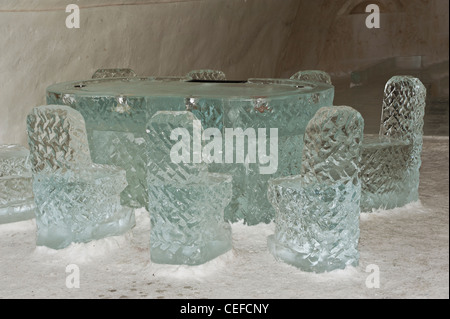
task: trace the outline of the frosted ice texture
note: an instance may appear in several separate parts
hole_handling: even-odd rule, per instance
[[[378,138],[368,136],[364,138],[362,156],[362,185],[361,208],[362,212],[369,212],[375,209],[390,209],[403,206],[418,199],[418,193],[423,135],[423,120],[426,102],[426,89],[419,79],[409,76],[394,76],[386,83],[382,107],[382,114],[380,130]]]
[[[93,74],[92,79],[105,78],[114,78],[119,77],[117,78],[122,78],[126,77],[127,78],[132,77],[136,77],[136,73],[131,69],[127,68],[118,68],[114,69],[99,69]]]
[[[303,81],[312,82],[319,82],[328,84],[332,84],[330,75],[327,73],[323,71],[317,70],[303,70],[305,71],[300,71],[291,76],[290,79],[294,79]]]
[[[145,206],[143,203],[147,203],[145,170],[146,160],[146,149],[145,133],[112,131],[100,131],[94,130],[92,133],[92,157],[95,163],[115,165],[126,170],[127,186],[121,193],[121,201],[123,205],[137,208]]]
[[[88,165],[91,161],[87,138],[84,126],[84,120],[80,113],[67,106],[57,105],[48,105],[34,108],[27,116],[27,122],[28,142],[30,150],[30,159],[33,172],[38,172],[48,168],[49,171],[60,169],[69,169],[72,163],[84,164]]]
[[[172,130],[179,128],[187,128],[192,142],[193,122],[197,118],[190,112],[170,112],[160,111],[151,118],[147,126],[148,138],[148,153],[149,163],[147,167],[148,192],[149,200],[148,208],[151,220],[150,252],[152,262],[166,264],[180,264],[195,265],[202,264],[222,254],[231,249],[231,227],[224,219],[224,209],[231,199],[231,176],[214,173],[208,173],[207,166],[203,163],[175,163],[171,160],[170,153],[173,146],[177,141],[171,141],[170,136]],[[192,145],[185,144],[192,152],[192,160],[196,153]]]
[[[361,182],[359,178],[362,140],[364,123],[360,114],[352,108],[344,106],[335,106],[320,109],[309,123],[305,131],[301,175],[286,177],[270,180],[269,184],[268,197],[277,212],[275,219],[276,226],[275,234],[268,238],[268,248],[275,258],[295,266],[305,271],[323,272],[358,264],[359,256],[358,249]]]
[[[186,75],[194,80],[201,80],[220,81],[224,81],[226,80],[226,76],[223,71],[217,70],[205,69],[203,69],[199,70],[192,70]]]
[[[73,242],[85,242],[109,236],[122,234],[134,226],[134,214],[131,208],[120,206],[120,193],[127,185],[125,171],[116,167],[92,163],[90,156],[85,128],[84,120],[80,113],[70,107],[61,105],[49,105],[34,108],[27,117],[27,127],[33,176],[33,188],[36,203],[37,245],[43,245],[56,249],[64,248]]]
[[[24,176],[31,177],[31,171],[30,166],[28,161],[29,153],[28,149],[20,145],[13,145],[0,145],[0,178],[11,176]]]
[[[35,206],[32,189],[32,179],[31,170],[28,159],[29,151],[24,147],[20,145],[0,145],[0,224],[14,222],[34,218],[34,210]]]

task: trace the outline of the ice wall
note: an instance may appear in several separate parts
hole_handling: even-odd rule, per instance
[[[200,0],[80,0],[56,1],[46,0],[32,1],[3,0],[0,4],[0,40],[2,44],[2,53],[0,59],[0,144],[20,143],[26,146],[25,117],[32,107],[45,103],[45,88],[51,84],[64,81],[90,78],[97,68],[131,68],[139,75],[182,75],[193,69],[213,68],[223,70],[229,79],[237,79],[253,77],[270,77],[275,74],[276,58],[284,47],[291,31],[290,27],[296,13],[297,0]],[[66,5],[76,3],[80,8],[80,29],[66,29]]]
[[[301,69],[320,69],[335,74],[347,74],[352,71],[359,69],[386,58],[398,56],[424,56],[423,63],[426,65],[448,60],[449,50],[449,2],[445,0],[373,0],[369,1],[357,0],[318,0],[316,1],[300,1],[292,29],[296,31],[291,33],[286,50],[278,62],[277,76],[288,76]],[[381,12],[379,29],[370,29],[366,27],[365,21],[369,14],[365,11],[367,4],[377,4]]]

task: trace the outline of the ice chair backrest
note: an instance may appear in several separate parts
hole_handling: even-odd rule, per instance
[[[91,162],[90,154],[84,119],[80,113],[74,109],[64,105],[45,105],[33,108],[27,117],[27,124],[28,142],[30,150],[30,159],[33,172],[38,172],[47,169],[53,170],[60,169],[70,169],[70,164],[75,163],[82,164]]]
[[[186,75],[194,80],[201,80],[220,81],[224,81],[226,80],[226,76],[223,71],[218,70],[205,69],[201,70],[192,70]]]
[[[127,68],[118,68],[114,69],[99,69],[92,75],[92,79],[111,78],[119,78],[126,77],[128,78],[137,76],[135,72],[131,69]]]
[[[193,113],[186,111],[159,111],[150,119],[147,125],[147,156],[148,160],[147,169],[147,181],[150,183],[183,183],[199,179],[207,172],[207,166],[202,160],[201,145],[197,144],[201,141],[201,122],[197,119]]]
[[[290,79],[297,80],[299,80],[311,82],[319,82],[328,84],[332,84],[330,75],[327,73],[323,71],[317,70],[303,70],[305,71],[300,71],[291,76]]]
[[[384,91],[384,96],[383,100],[380,130],[380,135],[410,142],[413,146],[413,154],[420,154],[422,147],[423,123],[426,101],[426,88],[419,79],[411,76],[393,76],[386,84]]]
[[[319,109],[307,125],[304,137],[304,143],[301,172],[303,179],[306,183],[341,182],[346,185],[348,182],[357,183],[360,169],[359,165],[361,154],[360,146],[362,142],[363,138],[364,121],[360,113],[348,106],[332,106]]]

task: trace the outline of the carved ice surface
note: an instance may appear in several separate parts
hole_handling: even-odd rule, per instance
[[[328,84],[332,84],[330,75],[327,73],[323,71],[317,70],[303,70],[305,71],[300,71],[291,76],[290,79],[294,79],[303,81],[312,82],[319,82]]]
[[[105,78],[114,78],[118,77],[121,78],[125,77],[127,78],[132,77],[136,77],[136,73],[131,69],[127,68],[117,68],[115,69],[99,69],[93,74],[92,79]]]
[[[27,116],[27,124],[28,142],[30,149],[30,159],[33,172],[38,172],[47,168],[54,170],[65,168],[70,169],[71,163],[86,164],[91,163],[90,153],[86,134],[84,126],[84,120],[80,113],[66,106],[58,105],[48,105],[34,108]]]
[[[408,179],[408,170],[405,164],[407,162],[413,146],[406,141],[392,139],[375,135],[364,135],[362,147],[362,167],[361,180],[362,184],[361,207],[361,212],[369,212],[373,209],[381,208],[388,209],[403,206],[405,204],[405,195],[409,194],[411,190],[411,186]]]
[[[27,117],[27,127],[33,176],[33,190],[35,195],[37,234],[37,245],[43,245],[56,249],[64,248],[73,242],[85,242],[109,236],[122,234],[135,225],[133,209],[120,206],[120,193],[127,185],[125,171],[116,167],[91,163],[84,121],[80,113],[70,107],[61,105],[49,105],[34,108]]]
[[[301,175],[273,179],[269,181],[268,198],[276,210],[275,221],[276,225],[275,234],[268,238],[268,248],[277,259],[293,265],[305,271],[322,272],[342,268],[348,265],[357,265],[359,258],[358,248],[361,183],[359,178],[361,151],[360,146],[363,135],[363,119],[357,111],[345,106],[335,106],[320,109],[309,123],[305,131]]]
[[[20,145],[0,145],[0,178],[11,176],[18,176],[31,177],[31,169],[28,161],[29,151],[24,147]]]
[[[31,169],[28,160],[29,151],[25,147],[18,145],[0,145],[0,224],[14,222],[34,218],[34,210],[35,206],[33,197],[32,186],[32,180]]]
[[[199,70],[193,70],[188,73],[187,76],[192,78],[194,80],[203,80],[220,81],[224,81],[226,80],[226,76],[223,71],[217,70],[206,69],[203,69]]]
[[[142,207],[141,203],[147,203],[145,169],[146,161],[146,148],[145,133],[110,131],[95,131],[92,132],[92,157],[96,163],[113,165],[125,169],[127,173],[127,181],[128,185],[121,194],[121,203],[124,205],[137,208]]]
[[[231,249],[231,227],[224,219],[224,209],[231,199],[231,176],[208,172],[206,164],[202,163],[194,163],[195,157],[199,154],[192,144],[194,126],[200,126],[200,121],[190,112],[167,112],[163,111],[155,114],[150,120],[147,127],[148,137],[148,160],[147,173],[149,202],[148,209],[150,213],[151,223],[150,252],[152,261],[156,263],[198,265],[206,262],[222,254]],[[187,161],[174,162],[174,155],[171,151],[176,143],[179,147],[175,149],[177,155],[188,155]],[[190,153],[182,153],[186,150]]]
[[[33,187],[38,208],[36,215],[38,234],[36,244],[50,247],[56,249],[64,248],[73,242],[85,242],[110,236],[119,235],[129,230],[134,224],[134,217],[132,209],[120,205],[120,199],[119,195],[126,185],[125,171],[109,166],[98,164],[79,166],[72,165],[70,170],[42,171],[34,174]]]
[[[380,131],[378,138],[365,136],[362,146],[362,183],[361,210],[366,213],[376,209],[390,209],[403,206],[419,199],[418,193],[423,135],[423,120],[426,101],[426,89],[419,79],[410,76],[394,76],[385,84]]]

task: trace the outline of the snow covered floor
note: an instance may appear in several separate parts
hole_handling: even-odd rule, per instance
[[[360,263],[358,267],[321,274],[305,273],[291,266],[275,261],[266,248],[266,237],[274,232],[274,224],[248,227],[242,224],[233,224],[234,250],[204,265],[193,267],[160,265],[152,264],[149,259],[149,218],[145,211],[136,211],[137,226],[128,235],[109,238],[86,244],[77,244],[60,251],[35,246],[35,225],[34,220],[0,226],[0,298],[222,298],[439,298],[449,298],[449,137],[426,137],[424,142],[423,161],[420,186],[421,202],[390,211],[382,211],[361,215]],[[66,287],[66,268],[70,263],[79,266],[80,288],[70,289]],[[367,265],[377,265],[380,271],[380,288],[367,289],[366,280],[371,273],[366,272]]]

